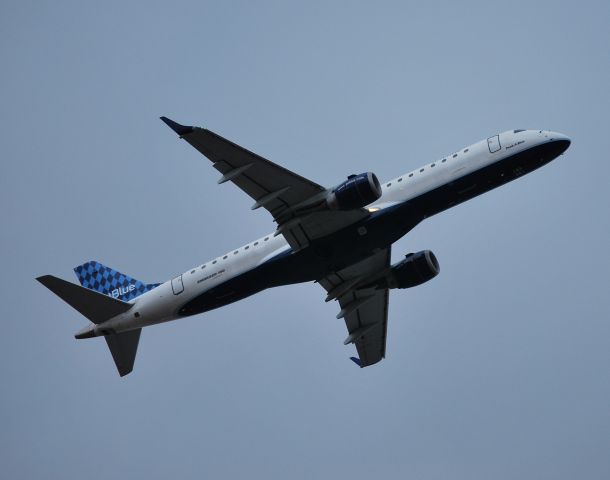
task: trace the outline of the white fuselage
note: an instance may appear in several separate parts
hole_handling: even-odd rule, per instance
[[[134,307],[127,312],[95,326],[95,330],[110,329],[116,332],[124,331],[173,320],[181,317],[178,312],[182,305],[208,291],[231,279],[250,271],[283,252],[289,252],[291,248],[283,236],[271,234],[232,250],[204,264],[197,266],[145,293],[133,301]],[[450,155],[382,184],[383,193],[379,199],[366,207],[370,211],[380,211],[408,201],[508,157],[543,144],[552,140],[567,139],[564,135],[555,132],[531,130],[510,130],[468,146]]]

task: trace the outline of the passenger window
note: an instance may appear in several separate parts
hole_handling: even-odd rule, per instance
[[[264,240],[264,241],[268,241],[269,239],[269,237],[265,237]]]
[[[409,177],[413,177],[413,173],[411,173],[410,172]]]
[[[457,157],[457,152],[455,155],[454,153],[452,157],[454,158]]]
[[[217,262],[217,260],[215,260],[211,263],[216,264]]]
[[[432,165],[431,163],[431,167],[435,167],[435,166],[434,162]]]
[[[424,168],[422,168],[421,170],[420,168],[420,173],[424,171]]]
[[[222,257],[224,258],[222,259],[226,259],[229,257],[226,255]]]
[[[201,266],[201,269],[203,269],[207,266],[205,264]]]
[[[195,272],[195,270],[193,270],[192,269],[191,274],[194,274]]]
[[[398,179],[398,182],[402,182],[403,178],[402,177]]]
[[[259,242],[258,241],[254,243],[254,246],[258,245]]]
[[[392,186],[391,185],[391,183],[389,183],[385,186],[388,187]]]
[[[244,248],[245,250],[249,249],[249,246],[245,246]]]
[[[442,161],[442,163],[446,162],[447,159],[445,157]]]
[[[233,252],[234,255],[238,254],[238,251],[237,250]]]
[[[469,149],[465,149],[464,152],[465,153],[469,151]]]

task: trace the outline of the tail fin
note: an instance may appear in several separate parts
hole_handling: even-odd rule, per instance
[[[129,301],[156,287],[161,284],[147,284],[123,274],[96,261],[90,261],[74,268],[74,270],[82,286],[87,288],[123,301]]]

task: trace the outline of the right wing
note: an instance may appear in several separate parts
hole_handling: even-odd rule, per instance
[[[209,130],[203,128],[179,125],[166,117],[160,118],[198,151],[213,162],[213,167],[222,174],[218,183],[230,181],[255,200],[252,209],[263,207],[269,211],[276,220],[288,209],[297,205],[318,194],[325,192],[325,188],[274,163],[232,142]]]
[[[343,344],[355,343],[359,358],[351,358],[361,367],[371,366],[385,357],[386,346],[389,292],[388,288],[380,289],[364,285],[370,285],[373,278],[384,273],[390,266],[391,251],[389,247],[351,266],[327,276],[319,282],[328,292],[327,300],[337,299],[342,309],[336,318],[345,318],[348,335]]]
[[[283,234],[293,249],[297,250],[306,247],[313,240],[330,234],[367,216],[368,212],[362,209],[347,211],[313,211],[325,201],[327,189],[232,142],[209,130],[197,127],[181,125],[166,117],[160,118],[180,136],[212,162],[214,168],[222,174],[219,183],[231,181],[255,201],[251,209],[262,207],[269,211],[278,225],[277,234]]]

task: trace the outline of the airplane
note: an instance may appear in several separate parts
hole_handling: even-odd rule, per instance
[[[121,377],[132,371],[142,328],[210,311],[245,298],[268,288],[311,281],[319,283],[326,291],[326,301],[337,301],[339,305],[338,319],[344,318],[348,333],[344,345],[355,344],[358,356],[350,358],[361,368],[374,365],[386,356],[389,290],[415,287],[439,275],[439,264],[433,252],[426,250],[408,254],[397,263],[391,264],[391,245],[425,219],[535,170],[563,154],[572,142],[567,136],[553,131],[516,129],[494,135],[382,184],[373,172],[350,175],[335,187],[326,188],[264,158],[204,128],[182,125],[166,117],[160,117],[176,134],[209,159],[221,175],[218,184],[232,182],[254,200],[251,209],[265,208],[277,224],[273,232],[189,270],[163,283],[144,283],[95,261],[89,261],[74,268],[81,286],[50,275],[38,277],[38,281],[90,320],[90,324],[75,334],[76,340],[104,336]]]

